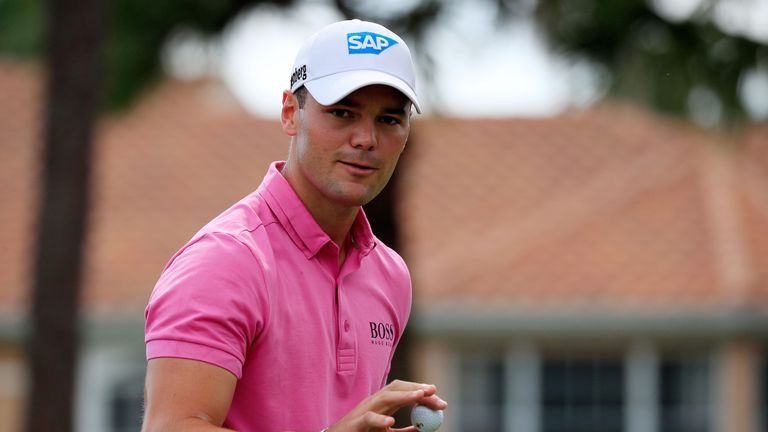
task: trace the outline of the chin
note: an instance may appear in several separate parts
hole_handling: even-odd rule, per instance
[[[355,187],[344,188],[344,190],[331,192],[329,195],[333,200],[342,205],[348,207],[357,207],[362,206],[373,200],[377,196],[380,191],[375,191],[369,188],[362,188],[358,185]]]
[[[339,197],[337,200],[338,203],[346,207],[358,207],[363,206],[372,200],[372,198],[361,196],[354,196],[356,197],[348,196],[343,197]]]

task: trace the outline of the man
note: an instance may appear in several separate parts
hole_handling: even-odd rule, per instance
[[[433,385],[396,381],[385,386],[394,350],[405,328],[411,304],[410,278],[402,258],[373,236],[361,206],[373,199],[389,181],[409,134],[411,107],[419,111],[411,54],[401,38],[378,24],[355,20],[333,23],[310,38],[299,51],[291,78],[291,88],[283,93],[281,126],[290,139],[287,161],[272,163],[261,187],[206,225],[169,262],[155,287],[146,310],[147,361],[145,431],[213,431],[217,430],[318,432],[387,431],[394,424],[393,413],[403,407],[419,403],[438,410],[446,407]]]

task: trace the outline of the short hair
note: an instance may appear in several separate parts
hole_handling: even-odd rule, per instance
[[[303,109],[305,105],[306,101],[307,93],[308,91],[305,86],[301,86],[293,92],[298,102],[299,109]]]

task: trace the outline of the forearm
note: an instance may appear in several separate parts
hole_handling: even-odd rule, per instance
[[[145,421],[142,432],[213,432],[230,431],[234,432],[234,430],[216,426],[205,420],[200,418],[194,417],[175,421],[159,422]]]

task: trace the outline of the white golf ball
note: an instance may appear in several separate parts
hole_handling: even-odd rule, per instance
[[[412,425],[421,432],[435,432],[442,424],[444,415],[442,410],[434,410],[422,405],[416,405],[411,412],[411,419]]]

